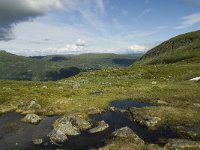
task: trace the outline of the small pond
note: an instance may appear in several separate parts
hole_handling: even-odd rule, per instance
[[[100,133],[94,134],[90,134],[86,131],[82,132],[80,136],[70,137],[68,141],[61,147],[54,146],[50,144],[46,135],[52,130],[52,123],[59,117],[57,116],[44,118],[38,125],[33,125],[21,122],[22,116],[14,112],[11,112],[0,116],[0,144],[1,150],[14,149],[24,149],[35,150],[33,149],[49,150],[58,148],[65,149],[81,149],[81,150],[93,148],[98,148],[104,145],[105,141],[109,139],[112,132],[122,127],[128,126],[146,142],[153,143],[159,143],[159,138],[174,138],[178,135],[172,130],[166,127],[162,127],[155,131],[150,131],[145,127],[131,121],[127,113],[115,112],[108,111],[101,114],[93,115],[90,117],[93,123],[103,120],[108,123],[110,127],[106,130]],[[133,101],[131,100],[121,100],[119,101],[115,101],[110,104],[110,106],[115,107],[122,109],[126,109],[129,107],[148,107],[152,106],[152,104]],[[44,144],[37,146],[32,144],[31,141],[38,138],[43,138],[45,142]]]

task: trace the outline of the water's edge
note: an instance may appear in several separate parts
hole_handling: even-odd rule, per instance
[[[100,133],[96,134],[90,134],[86,131],[82,132],[80,136],[70,137],[68,141],[60,148],[75,149],[81,149],[98,148],[104,145],[107,140],[111,138],[111,133],[117,129],[127,126],[131,128],[138,136],[148,143],[159,143],[159,138],[173,138],[177,137],[176,132],[171,129],[167,127],[161,127],[157,130],[153,131],[148,130],[148,128],[140,125],[130,120],[127,113],[107,111],[105,113],[90,116],[93,123],[104,120],[110,127],[106,130]],[[46,135],[52,130],[52,124],[59,116],[50,117],[46,117],[37,125],[33,125],[21,122],[22,116],[14,112],[11,112],[0,116],[0,145],[2,150],[5,149],[54,149],[57,147],[50,144],[48,139]],[[152,104],[140,102],[129,100],[123,100],[119,101],[113,101],[109,106],[122,109],[126,109],[129,107],[137,107],[139,108],[144,107],[148,107],[153,106]],[[41,138],[45,141],[44,144],[38,146],[31,144],[31,140]]]

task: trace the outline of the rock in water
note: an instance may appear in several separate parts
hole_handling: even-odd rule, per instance
[[[58,119],[54,122],[53,130],[49,133],[50,140],[52,144],[58,145],[64,143],[67,139],[67,137],[68,135],[73,136],[80,135],[81,131],[80,133],[81,130],[85,130],[91,127],[90,123],[87,121],[77,116],[73,115],[66,115]]]
[[[134,134],[134,131],[128,127],[123,127],[117,130],[112,133],[112,136],[122,138],[131,138],[135,140],[133,141],[140,143],[144,143],[144,141],[139,137],[138,136],[135,132]]]
[[[173,149],[178,150],[199,150],[200,148],[200,142],[190,140],[182,139],[170,139],[166,145],[165,144],[165,148]]]
[[[110,127],[109,126],[105,121],[99,121],[97,126],[89,130],[89,133],[97,133],[105,130]]]
[[[59,145],[63,143],[68,139],[64,132],[58,129],[54,129],[49,133],[48,137],[49,135],[51,143],[55,145]]]
[[[24,122],[35,124],[36,124],[41,121],[41,119],[38,115],[34,114],[28,114],[21,120]]]
[[[139,113],[141,112],[138,112],[136,108],[129,108],[129,111],[134,121],[139,123],[139,124],[147,126],[149,129],[153,129],[160,123],[161,119],[161,118],[155,116],[151,116],[142,114]]]

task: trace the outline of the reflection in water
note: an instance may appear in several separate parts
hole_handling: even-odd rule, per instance
[[[0,116],[0,142],[1,150],[12,149],[30,149],[28,150],[35,149],[55,149],[59,147],[57,147],[50,144],[48,139],[46,135],[52,130],[51,126],[54,120],[58,119],[58,116],[52,117],[47,117],[42,120],[38,125],[33,125],[21,122],[20,120],[22,116],[16,113],[12,112],[13,113],[8,113],[4,115]],[[168,128],[161,128],[155,131],[150,131],[145,127],[138,124],[134,122],[130,121],[128,114],[119,112],[112,112],[108,111],[99,115],[93,115],[90,117],[93,123],[103,120],[108,123],[110,127],[105,131],[95,134],[90,134],[86,131],[82,132],[80,136],[68,137],[69,139],[62,147],[58,148],[70,149],[82,149],[97,148],[103,146],[106,140],[110,138],[111,133],[117,129],[126,126],[130,127],[132,130],[146,142],[154,143],[158,143],[159,138],[173,138],[177,136],[175,132],[174,132]],[[110,106],[125,109],[128,107],[141,107],[152,106],[151,104],[138,102],[129,100],[123,100],[121,101],[116,101],[112,102]],[[37,146],[32,144],[30,140],[41,138],[46,142],[44,144]]]

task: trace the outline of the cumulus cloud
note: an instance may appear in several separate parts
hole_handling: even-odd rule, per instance
[[[136,53],[137,52],[138,53],[145,52],[147,49],[147,47],[143,45],[140,45],[134,44],[128,47],[128,51]]]
[[[52,54],[79,54],[85,52],[87,52],[85,48],[87,45],[88,47],[88,45],[85,40],[79,39],[75,42],[77,43],[72,44],[68,44],[63,47],[53,48],[48,48],[41,51],[45,54],[49,54],[47,55]]]
[[[80,47],[84,47],[87,46],[87,45],[86,41],[82,40],[83,39],[78,39],[76,43],[76,46]]]
[[[10,40],[13,38],[12,35],[12,30],[13,26],[21,22],[29,20],[37,17],[40,16],[46,15],[52,8],[56,9],[60,9],[62,8],[62,4],[60,0],[13,0],[0,0],[0,41],[5,41]]]
[[[178,27],[177,25],[176,29],[182,29],[193,26],[194,25],[198,23],[200,23],[200,13],[195,13],[190,15],[189,15],[182,18],[182,22]]]

